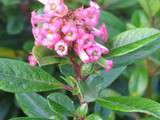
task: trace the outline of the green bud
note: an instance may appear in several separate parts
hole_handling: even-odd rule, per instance
[[[77,89],[73,89],[72,92],[73,95],[78,95],[79,94],[79,90]]]
[[[86,76],[91,74],[92,73],[94,69],[93,68],[93,63],[87,63],[89,64],[85,64],[83,65],[81,70],[82,76]]]

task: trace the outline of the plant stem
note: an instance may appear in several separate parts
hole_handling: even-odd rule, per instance
[[[81,90],[80,85],[80,81],[83,81],[83,75],[82,77],[81,72],[82,64],[77,64],[74,62],[74,58],[72,57],[69,58],[73,68],[76,74],[76,79],[77,77],[76,81],[76,85],[79,92],[79,94],[77,96],[79,100],[80,105],[84,104],[85,103]],[[85,120],[85,118],[83,117],[79,117],[81,118],[77,118],[77,120]],[[74,119],[76,119],[75,117]]]
[[[79,91],[78,97],[80,102],[80,106],[81,105],[85,103],[83,97],[82,93],[80,88],[79,81],[77,81],[77,88]]]
[[[81,81],[82,80],[83,80],[81,73],[81,69],[82,65],[76,64],[75,65],[74,59],[75,58],[71,57],[69,58],[72,66],[75,71],[76,75],[76,78]]]
[[[152,67],[151,66],[151,62],[148,58],[145,62],[145,65],[148,71],[148,81],[149,79],[148,86],[146,92],[147,93],[147,97],[150,98],[152,97],[152,78],[154,74],[154,71]]]

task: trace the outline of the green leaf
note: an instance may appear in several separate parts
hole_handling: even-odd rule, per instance
[[[54,78],[40,68],[30,66],[30,65],[21,61],[13,60],[9,59],[5,59],[1,58],[0,61],[0,89],[10,92],[30,92],[30,91],[34,92],[47,91],[51,90],[62,89],[63,88],[63,84],[59,82]]]
[[[135,10],[133,14],[132,15],[131,22],[134,26],[139,27],[150,27],[150,23],[145,13],[141,10]]]
[[[88,120],[104,120],[98,115],[96,114],[92,114],[90,115],[85,119]]]
[[[107,88],[108,89],[105,89],[101,91],[99,96],[102,97],[108,97],[119,96],[121,95],[117,92],[111,89]]]
[[[144,46],[145,45],[150,43],[155,40],[155,39],[160,37],[160,31],[156,29],[146,28],[140,28],[138,29],[130,30],[120,34],[116,37],[112,44],[112,48],[110,52],[110,56],[120,56],[136,50]]]
[[[148,16],[153,17],[160,9],[160,0],[153,0],[155,1],[151,0],[138,0],[140,4],[143,8],[145,12],[146,12]]]
[[[69,86],[74,87],[75,87],[76,81],[76,79],[74,77],[70,76],[64,76],[66,77],[61,76],[61,77]]]
[[[101,14],[100,20],[99,24],[104,23],[106,24],[109,34],[109,35],[111,38],[116,35],[125,30],[126,28],[125,24],[118,18],[111,13],[106,11],[102,11]]]
[[[34,93],[18,93],[20,94],[16,94],[16,99],[21,108],[24,112],[24,113],[30,117],[35,117],[46,118],[50,118],[54,117],[54,114],[50,109],[48,105],[47,100],[38,94]]]
[[[103,108],[98,104],[96,103],[94,107],[94,112],[99,114],[103,119],[104,120],[115,120],[115,113],[113,111]],[[107,88],[107,89],[102,90],[100,93],[99,97],[116,97],[114,96],[118,97],[116,96],[121,96],[119,93],[111,89]]]
[[[48,98],[50,108],[56,113],[61,114],[68,116],[72,116],[75,110],[74,104],[72,100],[67,96],[65,94],[59,93],[52,93],[54,94],[50,94],[47,98]]]
[[[24,27],[25,21],[24,16],[21,15],[17,16],[13,15],[15,16],[11,15],[9,17],[8,15],[7,22],[7,30],[8,34],[15,35],[15,34],[19,34],[21,31],[22,33],[22,31]]]
[[[34,46],[32,50],[32,52],[35,57],[38,61],[42,58],[46,56],[49,56],[54,55],[54,51],[47,48],[43,46]]]
[[[160,34],[159,30],[154,29],[150,28],[140,28],[138,29],[130,30],[123,33],[122,33],[115,38],[112,42],[112,46],[110,52],[110,56],[114,61],[114,66],[126,65],[131,63],[138,59],[142,58],[154,52],[159,48],[160,42]]]
[[[34,41],[33,40],[29,40],[25,42],[23,46],[23,50],[24,50],[28,53],[32,52],[32,49],[34,45]]]
[[[2,2],[5,6],[14,5],[20,3],[20,0],[0,0],[0,2]]]
[[[78,1],[83,4],[85,5],[89,4],[88,0],[75,0]]]
[[[48,120],[50,119],[39,118],[35,118],[23,117],[16,117],[18,118],[13,118],[8,120]]]
[[[105,0],[105,4],[104,2],[105,6],[108,6],[110,10],[111,8],[112,10],[115,9],[122,9],[131,7],[135,5],[136,5],[137,1],[138,0],[131,0],[133,1],[127,0]]]
[[[136,68],[133,68],[132,71],[129,83],[129,89],[130,95],[135,96],[142,96],[144,93],[147,87],[148,83],[148,72],[145,66],[144,65],[143,61],[142,63],[136,65]]]
[[[159,33],[160,33],[160,31],[156,29],[152,28],[138,28],[136,29],[135,29],[123,32],[124,33],[121,33],[113,39],[112,43],[112,47],[110,48],[117,48],[122,46],[127,45],[131,43],[138,42],[136,41],[140,41],[146,38],[156,34]]]
[[[39,65],[42,66],[54,64],[57,64],[62,63],[60,64],[64,63],[62,64],[68,63],[68,59],[66,58],[59,57],[55,54],[53,50],[49,50],[48,48],[41,46],[35,46],[32,51],[33,54],[38,61]]]
[[[160,120],[154,117],[147,117],[139,120]]]
[[[98,96],[100,95],[100,91],[107,87],[115,80],[117,80],[115,79],[119,77],[118,76],[122,73],[125,68],[126,67],[122,67],[118,68],[115,68],[109,71],[110,72],[106,72],[103,70],[101,70],[98,74],[92,75],[84,82],[81,82],[80,85],[81,91],[83,95],[84,99],[86,102],[90,102],[95,101]],[[93,90],[94,88],[94,92]]]
[[[55,64],[59,64],[68,63],[68,59],[58,57],[52,56],[49,56],[41,58],[41,60],[39,62],[40,66],[50,65]]]
[[[160,104],[157,102],[153,101],[149,99],[137,97],[127,97],[117,96],[119,97],[114,97],[102,98],[98,98],[97,100],[98,104],[99,104],[103,107],[108,109],[124,112],[136,112],[145,113],[151,115],[155,117],[160,118]]]
[[[75,76],[75,72],[73,68],[70,64],[59,64],[59,68],[61,73],[65,76]]]
[[[101,106],[96,103],[94,108],[94,112],[101,116],[103,119],[104,120],[115,120],[115,116],[116,118],[115,113],[115,112],[112,111],[101,107]]]

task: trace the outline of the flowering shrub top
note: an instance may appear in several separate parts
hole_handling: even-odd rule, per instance
[[[160,58],[159,50],[160,46],[160,15],[160,0],[126,0],[50,0],[0,0],[1,9],[0,13],[0,29],[0,51],[0,55],[6,58],[0,58],[0,90],[8,92],[15,93],[16,103],[18,104],[14,105],[15,101],[8,100],[13,98],[13,94],[7,94],[5,99],[3,92],[1,96],[0,104],[8,108],[1,112],[6,114],[0,116],[0,120],[7,119],[13,116],[19,116],[25,115],[19,111],[19,106],[26,115],[26,117],[21,117],[10,119],[11,120],[94,120],[106,120],[110,119],[114,120],[125,119],[129,120],[133,119],[147,120],[160,119],[160,103],[153,100],[159,101],[160,96],[157,94],[160,92],[159,88]],[[26,61],[26,55],[32,51],[31,55],[28,58],[31,65],[20,60]],[[34,45],[30,38],[31,28],[35,39]],[[109,33],[109,45],[105,48],[108,38]],[[29,12],[38,8],[38,11],[33,11],[31,16]],[[32,26],[27,24],[31,20],[27,17],[31,18]],[[98,4],[101,4],[104,9],[103,11]],[[133,114],[128,114],[128,112],[137,112]],[[114,68],[110,60],[113,60]],[[33,67],[38,63],[39,67]],[[157,118],[153,118],[147,115],[151,115]],[[78,8],[79,4],[84,6]],[[75,9],[69,9],[68,6],[69,6]],[[126,111],[127,114],[121,113]],[[142,27],[150,27],[148,28],[140,28]],[[16,106],[15,110],[12,106]],[[109,60],[106,60],[106,55]],[[139,113],[148,114],[143,115]],[[8,46],[10,48],[4,48]],[[97,1],[98,3],[92,2]],[[116,14],[115,16],[112,12]],[[19,60],[14,60],[18,58]],[[105,69],[100,69],[102,67]]]
[[[102,56],[109,53],[109,50],[104,46],[97,42],[96,39],[98,37],[102,40],[102,44],[103,43],[107,42],[108,37],[108,33],[105,24],[100,25],[99,29],[95,28],[98,24],[100,15],[100,7],[96,3],[91,1],[89,7],[87,8],[82,7],[75,10],[71,10],[65,5],[63,0],[48,0],[48,1],[45,5],[44,9],[40,13],[33,11],[32,14],[31,21],[33,29],[32,30],[35,40],[35,45],[38,46],[44,46],[48,48],[49,49],[54,50],[59,57],[63,57],[69,55],[71,51],[74,51],[76,55],[80,58],[83,63],[95,62],[99,61]],[[103,66],[108,72],[112,67],[112,61],[102,59],[100,65]],[[33,56],[29,56],[29,58],[30,64],[35,65],[36,61]]]

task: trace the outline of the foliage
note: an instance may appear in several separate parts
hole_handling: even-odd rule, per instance
[[[77,78],[77,68],[80,66],[75,66],[68,57],[60,58],[55,56],[53,51],[41,46],[34,46],[33,48],[34,39],[31,32],[30,17],[31,11],[38,10],[44,6],[36,0],[0,0],[0,83],[0,119],[5,120],[9,119],[14,120],[94,120],[145,120],[156,120],[160,119],[160,92],[159,80],[160,72],[160,5],[160,0],[95,0],[101,7],[101,14],[99,24],[104,23],[106,24],[109,34],[109,39],[106,45],[110,50],[109,54],[102,57],[113,60],[113,67],[108,73],[94,63],[84,64],[83,65],[80,71],[85,80],[79,81]],[[74,9],[82,5],[84,6],[88,6],[88,0],[64,0],[69,7]],[[27,63],[27,56],[32,52],[38,61],[38,66],[36,67],[31,66]]]

